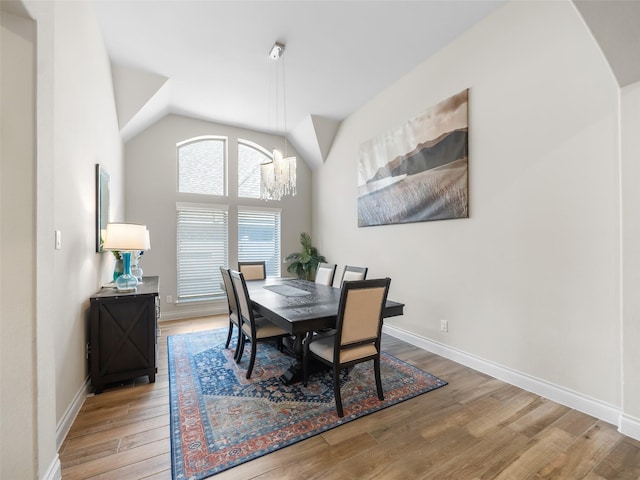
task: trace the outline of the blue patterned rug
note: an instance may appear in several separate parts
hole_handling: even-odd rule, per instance
[[[341,388],[345,417],[339,418],[336,413],[331,375],[328,371],[310,376],[307,388],[300,384],[284,386],[278,378],[295,360],[278,351],[273,343],[260,343],[251,380],[245,378],[249,357],[249,345],[240,365],[233,361],[234,349],[224,349],[227,328],[217,330],[170,336],[168,342],[171,420],[172,472],[174,479],[200,480],[366,415],[443,386],[448,383],[390,355],[382,353],[381,372],[385,400],[380,402],[377,398],[372,361],[357,365],[342,379]],[[235,338],[229,345],[235,345]]]

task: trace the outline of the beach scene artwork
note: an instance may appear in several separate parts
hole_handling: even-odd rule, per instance
[[[468,89],[444,100],[397,127],[362,144],[360,148],[358,167],[358,226],[368,226],[407,223],[468,217]]]

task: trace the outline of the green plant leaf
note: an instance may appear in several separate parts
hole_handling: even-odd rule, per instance
[[[295,252],[290,254],[285,258],[285,262],[291,262],[287,267],[287,271],[290,273],[294,273],[301,279],[311,280],[319,263],[322,262],[327,262],[324,256],[318,254],[317,248],[312,245],[312,241],[310,235],[306,232],[302,232],[300,235],[300,243],[302,248],[300,252]]]

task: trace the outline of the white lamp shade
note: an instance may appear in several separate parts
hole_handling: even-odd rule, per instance
[[[150,249],[149,233],[145,225],[121,223],[108,223],[105,241],[103,247],[106,250],[139,251]]]

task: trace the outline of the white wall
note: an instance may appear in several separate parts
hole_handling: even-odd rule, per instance
[[[318,246],[331,262],[368,265],[371,278],[389,275],[392,279],[390,298],[406,303],[405,315],[385,322],[421,337],[617,408],[621,406],[619,242],[618,87],[605,59],[571,3],[564,2],[512,2],[503,6],[343,121],[325,166],[313,175],[313,230]],[[429,107],[466,88],[470,88],[469,157],[470,218],[403,225],[358,228],[356,214],[356,174],[359,144],[396,126]],[[439,332],[440,318],[449,320],[449,333]]]
[[[622,226],[623,236],[623,328],[622,332],[623,342],[623,426],[622,431],[640,439],[640,383],[637,378],[640,367],[640,352],[637,341],[640,336],[640,264],[640,190],[638,186],[640,182],[640,82],[621,89],[622,182],[623,222]]]
[[[31,37],[22,32],[14,39],[6,28],[3,14],[2,81],[3,123],[7,118],[18,125],[18,133],[2,131],[3,209],[0,225],[3,233],[15,228],[11,242],[2,244],[2,393],[6,392],[9,400],[2,399],[2,478],[59,478],[60,470],[57,449],[83,400],[88,376],[88,364],[85,358],[89,297],[110,277],[112,268],[107,255],[95,253],[95,163],[103,164],[113,177],[112,207],[117,215],[123,210],[122,166],[122,146],[117,126],[109,63],[91,2],[46,2],[25,0],[23,12],[35,20],[35,31]],[[62,231],[62,250],[54,250],[54,228]],[[17,56],[18,62],[9,69],[4,62],[15,60],[7,52]],[[24,92],[31,92],[32,107],[28,105]],[[9,100],[18,107],[4,110]],[[6,95],[6,85],[12,85],[15,89]]]
[[[3,12],[1,16],[0,115],[0,372],[2,383],[0,398],[0,478],[35,478],[37,474],[37,405],[34,375],[36,368],[36,348],[33,341],[36,333],[35,283],[35,226],[31,212],[35,207],[35,186],[33,180],[36,161],[35,139],[36,135],[35,100],[35,25],[31,20]]]
[[[126,143],[125,148],[126,174],[126,215],[121,220],[146,224],[149,229],[151,240],[151,250],[145,253],[140,263],[145,275],[160,275],[162,319],[166,320],[226,312],[226,301],[194,304],[166,304],[166,298],[169,294],[175,300],[177,291],[176,268],[176,201],[229,204],[229,245],[237,245],[237,205],[282,208],[281,223],[281,253],[283,258],[292,252],[300,250],[299,236],[302,231],[309,232],[311,227],[311,171],[298,155],[297,168],[297,196],[284,198],[280,202],[272,201],[267,202],[257,199],[237,199],[237,139],[241,138],[255,142],[269,150],[282,147],[284,141],[281,137],[229,126],[216,124],[176,115],[168,115]],[[177,143],[202,135],[220,135],[228,137],[228,174],[229,198],[217,200],[204,195],[177,194]],[[234,249],[230,248],[229,266],[238,264]],[[286,274],[286,266],[282,264],[282,273]],[[289,153],[297,154],[289,147]]]
[[[54,227],[62,232],[62,249],[54,253],[54,271],[58,274],[54,283],[55,307],[51,315],[56,327],[54,335],[56,376],[56,418],[61,420],[88,376],[88,363],[85,359],[85,346],[88,340],[88,319],[89,297],[111,278],[112,268],[108,254],[95,253],[96,217],[95,163],[102,164],[111,176],[111,215],[117,218],[123,210],[122,149],[116,115],[109,60],[91,2],[56,2],[54,32],[54,124],[50,127],[54,129]]]

